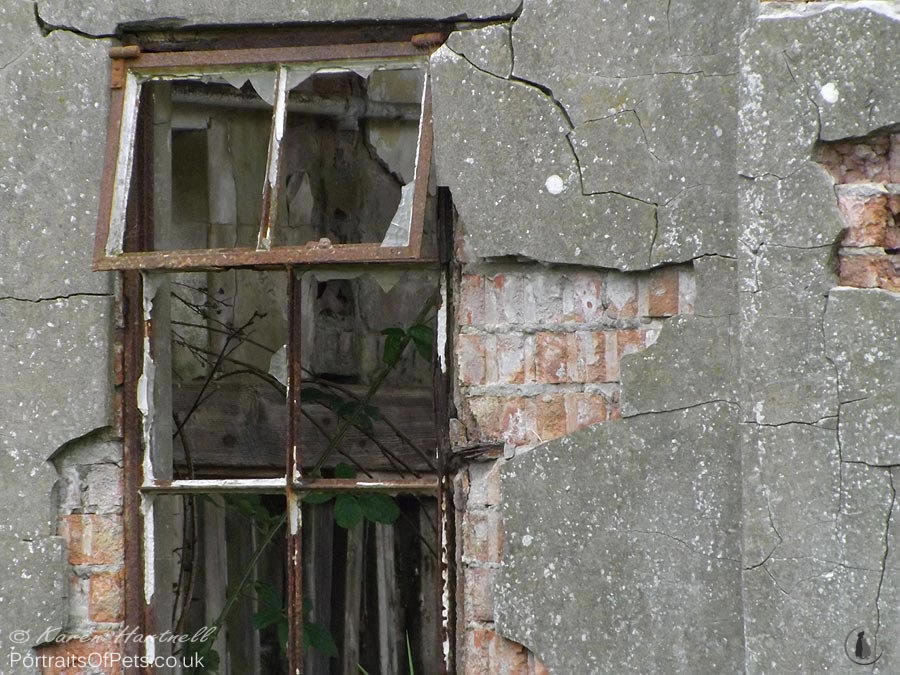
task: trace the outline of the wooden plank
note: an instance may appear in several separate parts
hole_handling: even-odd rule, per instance
[[[363,560],[364,556],[363,541],[364,526],[362,524],[347,530],[347,541],[344,589],[344,617],[343,640],[341,658],[342,668],[341,672],[348,673],[358,672],[358,667],[360,663],[359,642],[360,635],[361,605],[363,590]]]
[[[400,642],[399,625],[399,591],[397,583],[394,543],[394,525],[375,523],[376,566],[378,601],[378,625],[380,673],[399,673],[399,646]]]
[[[331,622],[332,576],[334,569],[339,563],[334,558],[333,534],[334,528],[333,503],[304,506],[302,534],[303,538],[304,577],[304,598],[312,603],[312,611],[309,618],[325,630],[330,630]],[[316,649],[307,649],[304,655],[305,673],[329,673],[329,660],[327,655]]]
[[[419,544],[420,566],[419,590],[420,624],[417,628],[420,640],[420,652],[422,661],[427,672],[437,673],[443,671],[443,661],[441,633],[442,619],[440,612],[440,591],[442,590],[440,562],[435,556],[441,549],[435,530],[437,519],[438,506],[435,499],[419,499],[419,533],[421,537]]]
[[[269,385],[261,383],[227,384],[217,385],[213,395],[199,406],[185,426],[197,477],[203,476],[202,467],[271,468],[274,475],[283,475],[285,463],[287,408],[283,397]],[[436,441],[431,392],[424,389],[386,390],[374,402],[383,415],[393,420],[413,443],[432,457],[436,456]],[[367,470],[389,471],[398,469],[373,442],[358,430],[350,428],[339,447]],[[374,435],[392,454],[417,471],[430,469],[422,458],[405,443],[383,422],[375,422]],[[302,424],[300,434],[304,463],[311,466],[327,446],[326,437],[311,423]],[[201,384],[173,386],[173,407],[183,420],[193,404]],[[307,404],[301,407],[326,431],[336,429],[337,417],[323,406]],[[183,449],[179,441],[174,450],[176,468],[184,465]],[[324,466],[350,462],[347,458],[333,452]],[[363,387],[353,387],[361,393]]]

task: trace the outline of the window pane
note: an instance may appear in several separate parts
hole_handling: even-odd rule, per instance
[[[251,494],[205,495],[162,495],[154,497],[153,604],[157,635],[167,630],[177,635],[187,635],[192,639],[180,644],[156,644],[156,654],[168,655],[174,652],[190,661],[192,653],[202,660],[210,670],[186,669],[190,673],[217,672],[223,675],[251,673],[286,673],[288,669],[285,643],[287,634],[287,562],[284,517],[286,500],[281,496]],[[217,633],[211,629],[218,625],[222,626]]]
[[[369,673],[408,673],[407,638],[415,673],[440,673],[439,554],[436,499],[429,497],[374,495],[370,492],[335,495],[323,503],[305,503],[303,507],[304,594],[307,611],[305,631],[316,638],[305,654],[305,672],[332,674],[361,672],[360,665]],[[320,502],[329,496],[317,493],[308,499]],[[359,515],[348,519],[347,512],[354,512]]]
[[[437,297],[437,273],[426,271],[394,271],[386,269],[375,272],[344,270],[306,272],[301,281],[303,297],[301,310],[303,383],[301,394],[303,414],[302,466],[309,477],[317,470],[330,469],[339,463],[349,464],[364,478],[367,471],[393,471],[406,477],[437,471],[437,446],[433,412],[432,359]]]
[[[287,417],[283,344],[287,341],[286,273],[234,269],[220,272],[148,275],[145,286],[155,289],[152,306],[154,405],[152,418],[157,426],[152,444],[155,478],[275,477],[284,475]]]
[[[154,80],[144,83],[139,116],[135,177],[130,196],[130,200],[146,200],[145,208],[152,214],[152,240],[141,242],[137,249],[162,250],[199,249],[226,247],[256,247],[262,212],[262,198],[271,128],[274,93],[274,72],[208,75],[201,79]]]
[[[376,68],[369,65],[352,68],[289,69],[283,165],[275,242],[281,245],[327,244],[370,243],[394,246],[407,246],[409,239],[425,70],[412,66]]]

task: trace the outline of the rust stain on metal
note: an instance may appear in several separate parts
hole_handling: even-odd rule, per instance
[[[302,516],[300,499],[294,488],[293,481],[301,476],[302,448],[299,444],[301,419],[301,382],[302,378],[301,355],[302,340],[301,319],[302,285],[292,270],[288,275],[288,379],[288,405],[289,409],[286,451],[286,474],[288,482],[286,488],[286,507],[288,511],[288,614],[289,626],[288,649],[289,667],[292,672],[299,674],[303,672],[302,627],[303,621],[302,602],[303,598],[302,583],[302,533],[300,520]]]
[[[274,267],[295,264],[331,264],[404,262],[437,263],[437,257],[420,257],[406,247],[381,247],[377,244],[346,244],[327,248],[315,248],[304,246],[275,247],[265,252],[247,248],[232,248],[146,252],[128,252],[115,256],[103,256],[94,263],[94,270],[112,270],[135,269],[143,270],[170,269],[204,270],[225,267],[269,266]]]
[[[446,39],[446,35],[440,32],[428,32],[414,35],[411,38],[411,43],[418,48],[422,49],[440,46]]]
[[[130,59],[137,58],[141,53],[141,48],[137,45],[126,45],[122,46],[114,46],[109,48],[108,52],[110,59]]]
[[[128,66],[137,72],[144,71],[174,70],[186,68],[211,67],[236,67],[250,65],[279,64],[340,60],[344,59],[381,59],[420,55],[421,51],[410,42],[388,42],[300,47],[279,47],[255,49],[242,49],[207,51],[142,53]]]

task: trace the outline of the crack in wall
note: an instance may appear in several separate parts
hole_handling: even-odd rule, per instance
[[[76,292],[71,294],[55,296],[44,297],[33,299],[14,296],[4,296],[0,297],[0,301],[8,300],[18,302],[23,302],[36,304],[46,302],[50,302],[81,297],[112,297],[114,295],[107,293]]]
[[[725,556],[719,556],[707,553],[692,546],[683,540],[666,532],[653,530],[623,529],[610,528],[605,531],[620,534],[628,535],[633,534],[651,536],[661,536],[674,541],[682,545],[689,550],[692,554],[703,557],[710,560],[717,560],[741,564],[741,560],[736,559]]]
[[[115,38],[118,36],[114,33],[104,34],[95,34],[84,31],[76,27],[60,24],[53,24],[43,19],[40,14],[38,2],[33,3],[35,20],[43,36],[47,37],[52,33],[58,31],[68,32],[87,39],[100,40]]]
[[[891,525],[891,521],[896,500],[896,490],[893,479],[893,468],[888,468],[888,475],[891,492],[891,502],[889,508],[885,526],[884,543],[884,553],[882,558],[880,574],[875,600],[876,612],[876,626],[874,634],[874,643],[877,644],[878,635],[881,627],[881,611],[880,602],[884,579],[886,571],[887,561],[890,551],[889,541]]]
[[[24,57],[32,50],[34,45],[32,44],[27,47],[21,52],[10,60],[0,66],[0,71],[2,71],[13,65]]]
[[[669,408],[658,410],[649,410],[627,415],[623,414],[621,419],[633,419],[644,416],[652,415],[656,415],[675,412],[679,412],[691,409],[719,403],[740,407],[737,401],[726,399],[713,399],[709,400],[681,407]]]

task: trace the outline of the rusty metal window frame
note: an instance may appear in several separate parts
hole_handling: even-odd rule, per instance
[[[445,367],[435,365],[434,392],[438,444],[433,477],[393,478],[384,480],[308,479],[302,475],[299,443],[301,371],[300,285],[297,272],[328,265],[395,264],[439,270],[443,319],[436,332],[447,331],[450,246],[448,234],[452,212],[447,191],[438,190],[438,255],[430,258],[421,253],[432,148],[431,108],[427,56],[445,38],[443,34],[424,34],[406,42],[174,52],[142,52],[137,46],[111,49],[111,104],[93,269],[121,271],[123,284],[123,387],[120,412],[125,448],[125,622],[148,636],[159,632],[154,616],[153,579],[154,570],[153,529],[155,496],[170,495],[251,492],[261,494],[280,494],[286,496],[288,548],[288,609],[290,629],[287,652],[291,673],[303,672],[301,499],[307,491],[362,491],[433,496],[437,500],[440,556],[438,598],[452,597],[452,500],[445,474],[449,380]],[[380,62],[391,59],[419,60],[424,66],[425,78],[414,189],[413,216],[408,247],[383,247],[378,244],[346,244],[323,248],[288,246],[267,249],[209,249],[170,251],[127,251],[110,255],[110,224],[114,209],[118,166],[126,154],[137,152],[133,135],[127,148],[122,143],[127,115],[135,116],[140,97],[140,79],[155,76],[213,73],[230,68],[264,65],[281,69],[286,64],[369,60]],[[252,267],[288,269],[289,371],[287,437],[284,477],[213,480],[159,480],[154,477],[150,450],[144,437],[140,389],[146,351],[153,340],[153,322],[144,312],[144,284],[148,273]],[[137,204],[121,241],[125,250],[150,238],[141,228],[147,205]],[[453,670],[453,607],[443,607],[441,626],[444,645],[442,671]],[[145,655],[153,648],[134,641],[123,646],[127,656]],[[436,363],[449,363],[447,342],[436,339]],[[284,86],[275,92],[284,109]],[[118,177],[130,188],[131,174]]]
[[[433,138],[428,57],[443,35],[424,34],[403,42],[178,52],[143,52],[136,46],[111,49],[111,97],[93,264],[94,270],[195,270],[219,267],[250,266],[259,267],[295,264],[348,264],[396,262],[401,263],[434,261],[423,254],[422,245],[427,193],[430,174]],[[407,246],[384,246],[377,243],[336,244],[325,247],[305,246],[270,246],[279,173],[281,169],[281,140],[286,112],[286,69],[293,65],[319,64],[323,67],[343,67],[360,63],[378,64],[404,62],[422,67],[424,76],[409,239]],[[132,167],[136,153],[137,117],[143,82],[215,74],[250,67],[267,68],[275,71],[276,88],[258,245],[254,248],[224,248],[162,251],[126,249],[125,219],[131,193]],[[148,233],[132,233],[133,241],[149,242]]]

